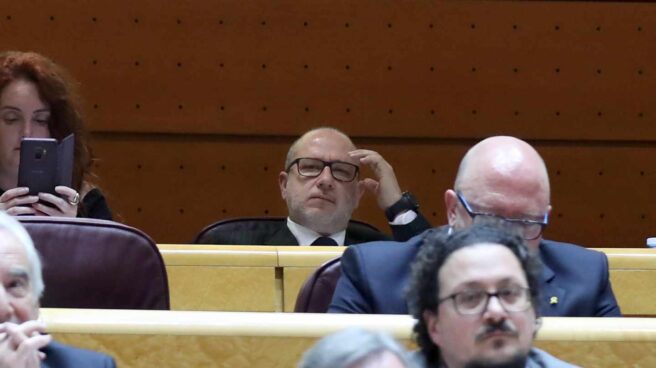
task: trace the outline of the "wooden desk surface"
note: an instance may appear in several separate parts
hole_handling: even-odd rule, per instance
[[[314,246],[312,247],[278,247],[279,266],[284,267],[309,267],[316,268],[327,261],[334,258],[341,256],[347,247]]]
[[[343,328],[354,326],[387,332],[405,343],[410,343],[413,319],[405,315],[378,315],[306,314],[156,311],[45,309],[41,309],[41,318],[58,341],[105,352],[114,356],[121,367],[174,367],[215,366],[238,367],[291,367],[297,362],[301,354],[318,338]],[[564,360],[586,367],[656,366],[656,318],[545,318],[535,344]]]
[[[656,270],[656,250],[647,248],[593,248],[593,249],[604,252],[608,256],[610,269],[635,269]]]
[[[271,246],[226,246],[204,245],[170,244],[159,244],[158,247],[167,266],[174,265],[201,265],[224,266],[265,266],[276,267],[278,264],[278,252],[277,247]]]
[[[321,264],[342,254],[346,247],[253,246],[170,244],[158,244],[169,274],[173,309],[180,310],[271,311],[293,311],[297,294],[306,278]],[[625,315],[643,316],[656,314],[652,295],[656,294],[656,251],[645,248],[598,248],[608,255],[610,276],[616,297]],[[243,286],[251,284],[251,289]]]
[[[179,259],[190,260],[195,263],[199,262],[210,263],[218,260],[222,265],[231,262],[250,262],[254,265],[260,264],[265,265],[274,265],[282,267],[317,267],[328,260],[340,256],[345,251],[346,247],[315,246],[311,247],[287,246],[220,245],[174,244],[157,244],[158,248],[167,261],[180,262]],[[615,269],[656,269],[656,250],[645,248],[590,248],[605,253],[609,259],[609,267]],[[241,258],[251,258],[255,259],[247,261]]]
[[[408,315],[333,314],[293,313],[216,312],[187,311],[113,310],[53,308],[41,308],[40,317],[46,324],[49,333],[63,333],[179,335],[271,336],[286,337],[319,337],[352,326],[357,326],[368,329],[385,331],[398,339],[410,339],[414,319]],[[560,341],[564,340],[581,341],[647,341],[656,343],[656,318],[605,318],[583,317],[543,317],[542,326],[537,336],[537,341]]]

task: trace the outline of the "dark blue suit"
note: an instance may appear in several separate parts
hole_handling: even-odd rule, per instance
[[[46,359],[40,363],[42,368],[75,368],[79,367],[100,368],[115,368],[115,362],[110,356],[92,351],[76,348],[58,343],[53,341],[40,351],[46,353]]]
[[[337,284],[329,312],[342,313],[390,314],[409,314],[405,298],[405,291],[410,275],[410,265],[417,254],[426,232],[403,243],[387,241],[355,245],[346,249],[341,260],[342,275]],[[540,314],[546,316],[621,316],[620,311],[610,285],[607,258],[605,254],[570,244],[544,240],[540,244],[540,254],[543,265],[540,283]],[[444,227],[428,231],[444,231]]]

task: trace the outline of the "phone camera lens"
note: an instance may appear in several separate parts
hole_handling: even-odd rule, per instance
[[[38,159],[42,159],[46,154],[46,149],[42,147],[38,147],[35,151],[35,158]]]

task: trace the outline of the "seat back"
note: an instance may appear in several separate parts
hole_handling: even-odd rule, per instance
[[[169,309],[169,293],[167,275],[163,260],[153,240],[140,230],[118,223],[104,220],[39,216],[18,218],[31,236],[42,261],[45,290],[41,300],[41,307],[60,308],[135,309]]]
[[[327,312],[335,290],[337,282],[341,275],[341,257],[337,257],[326,262],[313,272],[310,276],[304,283],[299,292],[296,302],[294,312],[301,313],[323,313]]]
[[[289,244],[283,244],[272,240],[286,224],[287,217],[247,217],[232,219],[222,220],[206,226],[193,240],[194,244],[246,245],[291,245]],[[358,242],[363,242],[377,240],[384,240],[387,238],[377,228],[364,222],[356,220],[350,220],[347,231],[351,234],[355,234],[357,238]]]

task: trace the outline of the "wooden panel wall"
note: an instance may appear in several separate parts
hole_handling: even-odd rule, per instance
[[[202,226],[224,217],[286,214],[275,183],[288,145],[299,133],[318,125],[331,124],[351,134],[359,145],[380,150],[396,167],[403,187],[417,194],[428,217],[435,225],[444,223],[442,193],[451,185],[459,157],[478,139],[494,134],[511,134],[531,141],[545,157],[552,178],[554,214],[548,237],[599,247],[641,247],[646,236],[656,234],[655,188],[656,184],[654,91],[656,87],[656,5],[650,3],[494,1],[277,1],[215,1],[166,2],[147,0],[123,2],[73,0],[59,4],[29,0],[4,4],[0,12],[0,48],[41,51],[67,67],[79,79],[98,160],[97,171],[120,219],[151,234],[159,242],[188,242]],[[365,200],[355,216],[385,229],[385,220],[372,199]]]

